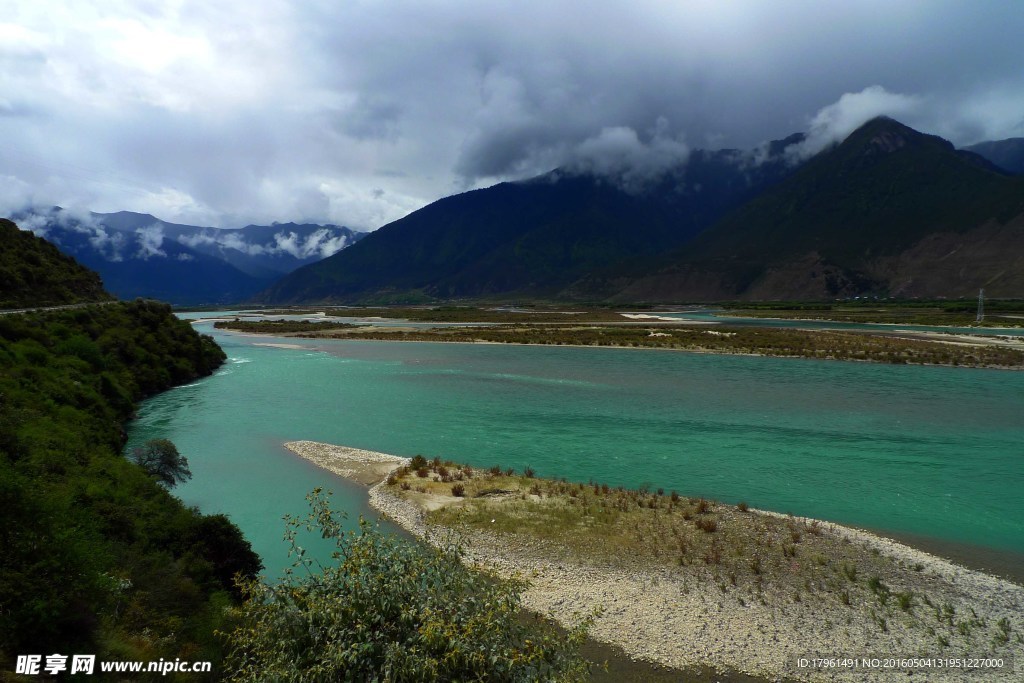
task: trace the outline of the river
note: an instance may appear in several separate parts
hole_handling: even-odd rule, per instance
[[[147,400],[130,426],[130,448],[149,438],[170,438],[189,459],[194,478],[175,490],[182,499],[206,512],[225,512],[240,525],[273,574],[287,563],[281,516],[305,511],[304,494],[320,484],[336,490],[336,505],[354,516],[367,513],[364,491],[323,472],[281,447],[286,440],[310,439],[403,455],[438,456],[479,466],[532,467],[541,476],[657,488],[874,529],[938,544],[952,543],[1024,558],[1024,372],[710,355],[651,350],[279,339],[223,333],[201,322],[197,329],[214,335],[231,359],[213,376]],[[269,342],[293,344],[301,348],[277,348],[258,345]]]

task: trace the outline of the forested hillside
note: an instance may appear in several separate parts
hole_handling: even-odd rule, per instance
[[[82,267],[72,258],[61,253],[54,245],[28,232],[23,232],[11,221],[0,218],[0,308],[15,308],[33,306],[47,306],[106,300],[112,298],[104,291],[102,282],[97,274]]]
[[[175,318],[166,304],[140,301],[0,317],[0,511],[0,661],[10,663],[18,653],[95,653],[102,658],[219,660],[219,646],[213,634],[224,618],[224,607],[236,600],[232,578],[237,572],[252,577],[261,563],[236,527],[223,515],[208,516],[186,507],[140,467],[123,458],[124,426],[141,398],[211,373],[225,358],[211,338],[198,335],[188,324]]]

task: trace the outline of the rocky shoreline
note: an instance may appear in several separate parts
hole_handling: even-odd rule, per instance
[[[818,531],[869,556],[881,556],[907,571],[885,578],[892,595],[923,595],[926,602],[907,611],[884,609],[873,603],[846,605],[810,591],[802,598],[769,587],[753,601],[741,587],[722,585],[702,568],[619,562],[576,556],[536,538],[429,524],[427,509],[382,480],[369,490],[370,506],[417,536],[438,546],[455,541],[463,548],[467,561],[495,570],[499,575],[524,577],[530,584],[523,597],[525,606],[569,624],[598,607],[601,611],[591,631],[592,637],[618,645],[631,656],[679,669],[711,665],[773,680],[840,681],[889,681],[908,673],[880,668],[798,668],[797,657],[903,657],[950,658],[996,656],[1018,660],[1006,668],[969,671],[935,666],[914,672],[912,680],[945,681],[977,680],[1006,682],[1022,680],[1019,668],[1024,662],[1024,587],[962,567],[888,539],[837,524],[814,522]],[[287,447],[328,470],[355,480],[353,471],[366,466],[398,468],[408,462],[405,458],[301,441]],[[791,518],[773,513],[750,511],[749,519]]]

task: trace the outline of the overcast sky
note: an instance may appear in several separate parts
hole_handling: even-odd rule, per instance
[[[442,196],[567,165],[623,173],[634,167],[653,173],[683,160],[692,148],[748,147],[798,131],[814,131],[810,152],[873,116],[884,113],[960,144],[1024,135],[1024,5],[1016,0],[912,1],[572,1],[280,0],[6,0],[0,7],[0,211],[31,203],[101,211],[136,210],[175,222],[230,227],[275,221],[312,220],[372,230]]]

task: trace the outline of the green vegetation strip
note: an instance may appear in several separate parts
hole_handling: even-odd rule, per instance
[[[933,303],[915,305],[899,304],[880,306],[876,304],[863,306],[815,304],[790,304],[764,305],[756,307],[740,306],[727,308],[723,317],[731,316],[801,320],[823,320],[840,322],[994,328],[1007,327],[1020,327],[1024,321],[1024,302],[986,302],[984,321],[976,321],[977,302],[950,302],[944,305]]]
[[[236,319],[231,321],[216,321],[213,326],[218,329],[226,329],[245,333],[264,334],[287,334],[317,332],[327,329],[333,330],[357,327],[356,325],[345,323],[284,320],[267,320],[249,321]]]
[[[1024,351],[1004,346],[961,345],[856,332],[715,326],[711,327],[663,327],[582,325],[569,327],[533,325],[529,326],[486,327],[433,329],[418,331],[376,330],[372,328],[335,332],[323,326],[301,332],[296,336],[435,342],[476,342],[670,349],[701,352],[862,361],[898,364],[919,364],[1024,369]]]
[[[412,307],[366,307],[278,309],[265,311],[264,315],[325,313],[329,315],[348,317],[382,318],[422,322],[472,322],[495,323],[536,322],[608,322],[625,320],[620,313],[606,309],[586,307],[580,308],[569,305],[558,309],[536,306],[516,308],[467,306]]]

